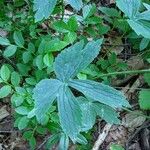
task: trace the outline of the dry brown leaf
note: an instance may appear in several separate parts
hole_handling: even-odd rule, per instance
[[[7,110],[6,111],[6,106],[2,106],[4,107],[0,108],[0,121],[8,116],[9,116],[9,114]]]
[[[126,114],[122,121],[122,125],[123,125],[128,128],[128,129],[132,131],[143,124],[146,119],[146,117],[144,116],[142,111],[136,111]]]

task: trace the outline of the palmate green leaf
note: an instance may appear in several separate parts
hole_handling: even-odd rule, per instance
[[[84,130],[92,127],[95,121],[95,117],[98,115],[105,119],[105,120],[109,122],[114,123],[118,122],[117,115],[114,110],[109,107],[110,106],[114,108],[120,108],[124,106],[127,107],[129,105],[122,93],[110,87],[100,83],[94,82],[87,80],[76,80],[70,79],[75,77],[78,73],[89,65],[99,53],[100,47],[102,43],[102,39],[100,40],[89,42],[84,48],[84,43],[85,42],[81,41],[66,49],[59,54],[55,60],[54,69],[55,69],[55,73],[58,79],[46,79],[39,82],[33,91],[33,98],[35,101],[35,107],[32,112],[30,116],[36,115],[38,122],[42,124],[46,118],[46,116],[53,101],[57,98],[58,111],[60,123],[63,131],[66,135],[70,137],[73,142],[87,143],[86,142],[85,138],[80,134],[82,125],[82,119],[87,121],[87,118],[83,119],[82,114],[87,117],[88,113],[90,118],[90,123],[86,126],[84,122]],[[68,86],[70,86],[78,90],[88,97],[93,99],[92,103],[92,107],[87,103],[85,106],[85,112],[82,112],[81,108],[84,108],[79,105],[79,100],[76,99],[71,91]],[[111,113],[110,118],[107,114]],[[95,113],[92,112],[94,108]]]
[[[69,4],[75,9],[78,11],[82,8],[83,4],[82,0],[64,0]]]
[[[59,88],[62,86],[62,82],[58,81],[60,80],[52,79],[45,79],[41,81],[36,85],[36,86],[33,92],[34,94],[33,93],[33,97],[35,100],[35,114],[39,123],[42,123],[45,118],[45,116],[49,109],[51,105],[55,99],[58,93]]]
[[[41,21],[42,19],[46,19],[50,16],[54,9],[56,5],[57,1],[58,0],[34,0],[34,4],[33,8],[35,12],[36,10],[35,18],[35,22]]]
[[[116,3],[120,10],[125,13],[125,15],[129,17],[130,18],[135,18],[135,16],[138,12],[141,4],[141,0],[116,0]]]
[[[127,20],[130,26],[137,34],[137,35],[141,35],[146,38],[150,39],[150,23],[147,21],[150,21],[150,11],[147,6],[148,5],[142,4],[149,10],[143,11],[145,12],[140,12],[140,10],[139,10],[142,3],[141,4],[141,0],[118,0],[116,1],[117,5],[121,11],[125,13],[125,15],[129,17],[129,19]]]
[[[61,126],[64,132],[75,142],[80,131],[81,123],[81,112],[80,107],[77,100],[76,99],[68,87],[64,85],[64,86],[60,88],[59,93],[57,97],[58,109],[60,120]]]
[[[141,35],[148,39],[150,39],[150,22],[149,22],[142,20],[134,21],[136,20],[128,20],[128,22],[131,27],[137,34],[137,35]]]
[[[57,78],[63,81],[66,81],[70,79],[71,78],[75,77],[80,71],[88,66],[94,59],[98,54],[99,53],[102,42],[102,39],[99,40],[90,42],[83,48],[84,43],[81,41],[66,49],[59,55],[57,57],[55,60],[54,66],[55,72],[57,76]]]
[[[125,97],[120,91],[118,91],[111,87],[107,85],[102,84],[94,81],[86,80],[71,80],[70,82],[69,80],[69,85],[74,88],[78,90],[84,94],[86,96],[96,101],[100,102],[109,106],[113,108],[117,108],[128,107],[130,106]]]

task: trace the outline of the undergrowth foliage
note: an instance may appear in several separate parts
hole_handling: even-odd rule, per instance
[[[69,148],[70,140],[74,143],[78,144],[79,148],[84,149],[83,145],[88,144],[86,148],[91,150],[91,144],[88,145],[91,137],[91,133],[97,117],[111,124],[120,124],[118,111],[126,107],[130,106],[123,93],[115,89],[110,86],[110,78],[103,77],[102,74],[112,73],[116,71],[123,71],[127,69],[127,64],[117,59],[117,54],[113,52],[109,48],[110,53],[106,54],[108,59],[101,58],[101,48],[106,42],[107,33],[112,32],[114,28],[118,30],[121,35],[118,39],[114,39],[114,42],[121,41],[123,36],[127,36],[133,45],[142,51],[149,47],[150,37],[150,5],[139,0],[117,0],[115,8],[101,7],[97,8],[97,6],[86,1],[78,0],[33,0],[27,1],[14,2],[14,5],[5,6],[5,2],[0,2],[5,7],[1,11],[0,27],[9,32],[8,38],[4,37],[0,37],[0,45],[2,45],[2,49],[0,53],[7,63],[3,64],[0,70],[0,82],[3,86],[0,90],[0,97],[1,99],[11,95],[11,100],[12,106],[15,110],[14,116],[15,120],[14,126],[23,131],[23,137],[29,141],[31,149],[37,148],[36,141],[36,134],[41,135],[43,139],[50,131],[50,135],[46,142],[45,149],[50,149],[55,144],[59,142],[58,149],[65,150]],[[146,105],[149,94],[148,90],[140,92],[139,99],[139,104],[142,109],[149,109],[150,107]],[[65,6],[68,4],[74,11],[65,18]],[[145,74],[144,77],[146,82],[149,84],[149,74]],[[28,11],[16,9],[26,6]],[[16,10],[13,17],[11,14],[13,9]],[[137,39],[139,40],[138,45],[134,45]],[[8,16],[7,11],[11,11]],[[116,78],[115,74],[112,78]]]

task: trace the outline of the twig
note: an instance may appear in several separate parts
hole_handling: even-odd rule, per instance
[[[109,76],[118,75],[132,74],[139,74],[150,73],[150,69],[147,69],[143,70],[135,70],[125,71],[119,72],[115,72],[104,74],[100,74],[99,77]]]
[[[150,122],[148,119],[147,121],[142,124],[141,127],[138,128],[131,137],[127,140],[126,145],[126,150],[130,149],[128,148],[130,143],[137,135],[143,128],[146,128],[150,126],[149,122]]]
[[[0,133],[8,133],[19,132],[16,130],[3,130],[5,131],[0,131]]]
[[[100,134],[92,149],[93,150],[99,150],[100,145],[103,143],[108,134],[110,129],[111,129],[112,125],[110,124],[106,124],[104,128],[102,133],[100,133]]]
[[[120,46],[125,47],[126,46],[130,46],[130,44],[115,44],[105,43],[101,45],[106,46]]]
[[[44,141],[36,148],[36,150],[40,150],[45,144],[49,139],[51,137],[47,136],[49,137],[46,137]]]

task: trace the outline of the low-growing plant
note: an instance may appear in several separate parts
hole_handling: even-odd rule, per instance
[[[4,1],[0,2],[4,8],[0,12],[0,27],[9,32],[8,38],[0,37],[0,45],[2,45],[0,52],[5,61],[0,70],[0,82],[2,86],[0,90],[0,97],[1,99],[11,95],[12,108],[15,110],[14,115],[15,121],[14,126],[23,131],[23,135],[24,139],[28,140],[32,150],[36,148],[36,137],[37,133],[43,139],[50,133],[47,139],[45,149],[50,149],[55,144],[59,142],[58,149],[64,150],[68,149],[70,142],[79,143],[79,149],[86,149],[82,144],[87,144],[91,138],[91,133],[97,117],[111,124],[120,124],[118,110],[130,106],[123,93],[103,83],[111,84],[107,78],[102,77],[103,74],[112,73],[116,71],[123,71],[127,69],[126,63],[118,60],[116,54],[112,52],[114,48],[108,50],[103,58],[99,55],[102,46],[107,46],[107,34],[110,34],[114,29],[119,31],[119,42],[122,41],[122,37],[127,36],[131,40],[131,44],[143,51],[149,47],[150,23],[149,25],[150,8],[149,4],[143,3],[139,0],[117,0],[115,8],[101,7],[97,8],[95,4],[91,4],[89,1],[75,0],[32,0],[26,1],[20,0],[6,5]],[[147,91],[141,91],[139,103],[142,109],[148,109],[146,103]],[[73,8],[71,13],[65,18],[65,5],[69,5]],[[145,79],[149,84],[149,75],[145,74]],[[138,45],[133,41],[139,39]],[[90,143],[86,148],[91,149]],[[122,16],[121,10],[126,15]],[[119,145],[110,147],[113,149]],[[117,77],[114,73],[113,77]],[[7,11],[11,12],[8,15]],[[118,40],[112,39],[116,42]]]

